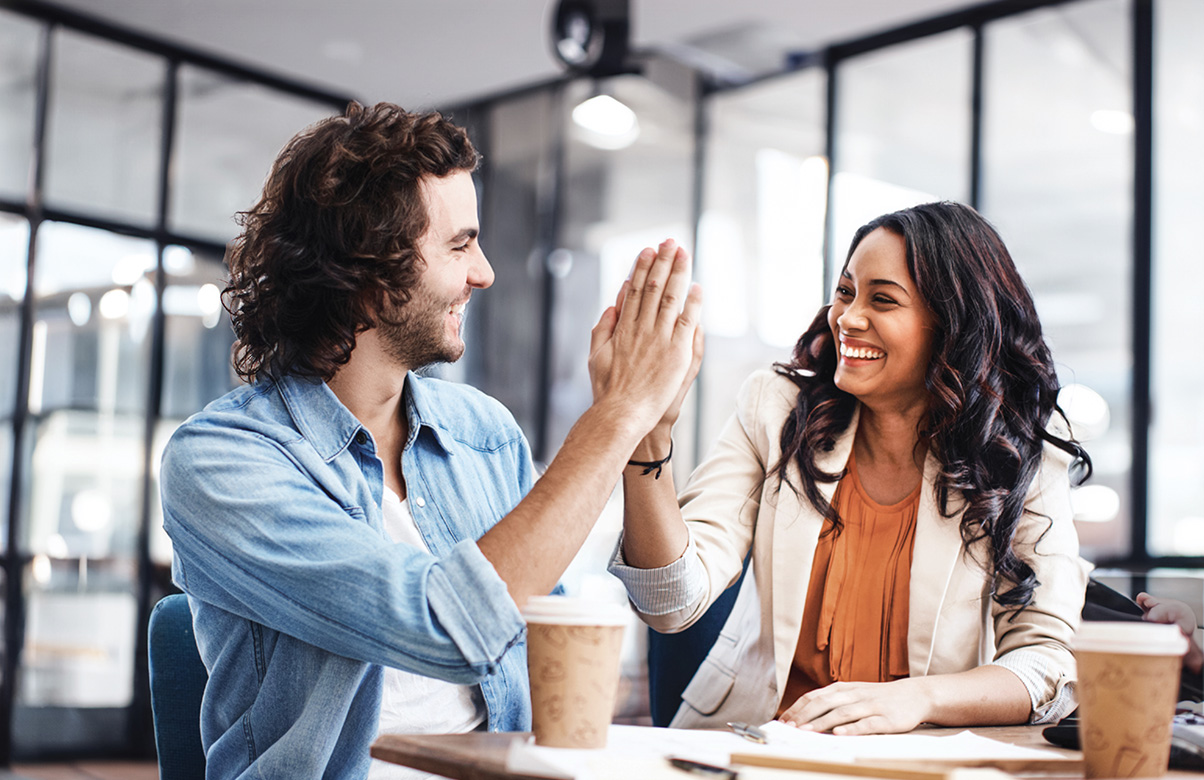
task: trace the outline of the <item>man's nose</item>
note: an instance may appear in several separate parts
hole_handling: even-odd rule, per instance
[[[495,277],[494,272],[488,260],[483,251],[478,250],[468,277],[468,282],[471,286],[482,289],[487,288],[493,284]]]

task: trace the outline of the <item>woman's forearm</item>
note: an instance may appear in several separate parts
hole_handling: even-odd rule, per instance
[[[626,565],[646,569],[664,567],[680,558],[688,543],[688,532],[680,512],[670,463],[665,463],[658,479],[655,469],[646,475],[642,466],[627,466],[623,473],[624,499],[624,531],[623,554]],[[671,437],[668,430],[656,429],[644,439],[633,454],[632,460],[647,462],[657,461],[665,457],[671,445]]]

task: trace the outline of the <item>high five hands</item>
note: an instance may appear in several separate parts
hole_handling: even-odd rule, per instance
[[[606,396],[626,399],[642,430],[649,431],[658,424],[671,426],[678,416],[684,395],[697,374],[702,360],[704,338],[700,320],[702,296],[700,285],[690,283],[692,265],[690,255],[671,239],[662,242],[656,250],[647,247],[639,254],[630,278],[624,282],[614,305],[606,309],[591,333],[589,366],[595,402]]]

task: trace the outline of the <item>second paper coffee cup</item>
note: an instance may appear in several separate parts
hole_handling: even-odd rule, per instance
[[[1086,778],[1159,777],[1167,772],[1173,719],[1179,685],[1181,657],[1187,648],[1187,641],[1177,626],[1136,622],[1084,622],[1075,638],[1074,647],[1078,670],[1080,740],[1083,751]]]

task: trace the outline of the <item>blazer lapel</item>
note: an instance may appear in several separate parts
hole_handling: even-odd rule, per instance
[[[942,517],[937,503],[934,486],[940,465],[930,451],[926,460],[917,516],[910,581],[908,647],[910,676],[922,676],[928,674],[933,658],[936,633],[939,628],[941,610],[948,596],[950,584],[962,554],[962,541],[960,533],[960,511],[951,517]]]
[[[778,693],[783,692],[797,646],[815,552],[824,521],[803,495],[796,495],[791,487],[783,485],[776,495],[772,540],[772,586],[771,590],[775,669]],[[839,473],[846,467],[853,445],[859,416],[859,407],[845,432],[836,440],[833,450],[817,456],[817,465],[826,473]],[[819,483],[820,492],[830,503],[838,483]],[[794,485],[801,485],[797,464],[791,462],[788,473]]]

